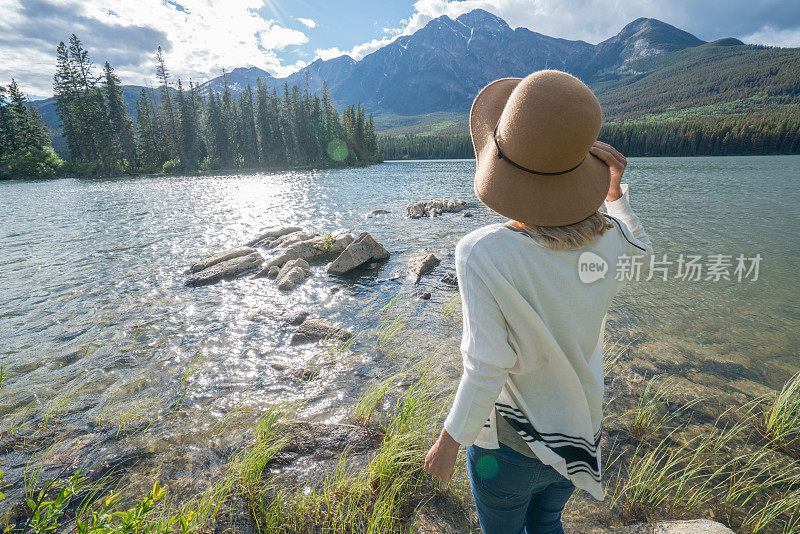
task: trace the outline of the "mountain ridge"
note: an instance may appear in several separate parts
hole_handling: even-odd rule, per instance
[[[282,91],[285,84],[302,86],[307,81],[311,91],[319,91],[325,81],[338,108],[360,101],[369,112],[375,112],[377,128],[388,129],[380,117],[410,117],[434,114],[464,118],[476,93],[493,79],[512,76],[521,77],[540,69],[553,68],[569,72],[583,79],[601,98],[605,90],[616,91],[614,99],[624,99],[624,88],[663,69],[673,80],[681,74],[680,65],[667,68],[670,62],[688,61],[694,72],[700,72],[692,62],[693,51],[713,57],[737,55],[721,51],[726,49],[741,53],[741,61],[753,63],[749,68],[756,71],[759,66],[750,60],[759,48],[728,37],[708,43],[685,31],[657,19],[642,17],[629,22],[615,35],[597,44],[548,36],[521,26],[513,29],[502,18],[478,8],[454,18],[443,15],[432,20],[413,34],[402,36],[357,61],[346,55],[326,60],[319,59],[287,77],[277,78],[256,67],[241,67],[198,85],[201,91],[221,91],[227,86],[235,95],[245,89],[248,83],[255,88],[256,79],[261,78],[268,87]],[[630,118],[637,113],[646,114],[646,109],[636,110],[636,105],[625,107],[624,117]],[[45,108],[51,99],[31,103],[38,108]],[[724,63],[729,70],[737,66],[731,62]],[[51,114],[44,118],[54,128]],[[712,78],[718,73],[707,73],[704,78]]]

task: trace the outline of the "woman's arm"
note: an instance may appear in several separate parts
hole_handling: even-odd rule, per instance
[[[605,203],[608,214],[620,220],[627,228],[635,241],[641,246],[643,250],[633,247],[632,255],[650,256],[653,252],[650,240],[639,218],[632,209],[629,202],[628,185],[621,183],[624,172],[627,166],[627,160],[621,153],[612,146],[601,141],[595,141],[590,149],[591,153],[599,158],[609,167],[610,177],[609,191],[606,198]]]
[[[517,355],[508,342],[508,334],[506,322],[482,273],[489,270],[482,268],[486,258],[473,252],[472,246],[465,247],[460,242],[456,252],[456,265],[462,301],[463,327],[461,347],[463,371],[456,396],[439,438],[426,456],[426,471],[447,482],[452,475],[455,459],[459,445],[472,445],[489,417],[510,370],[517,364]]]

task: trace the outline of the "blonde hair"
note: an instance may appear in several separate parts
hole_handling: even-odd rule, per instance
[[[538,242],[554,250],[565,250],[583,247],[590,244],[598,237],[602,235],[613,226],[601,212],[597,211],[586,219],[570,225],[552,227],[527,225],[516,221],[515,226],[524,231]]]

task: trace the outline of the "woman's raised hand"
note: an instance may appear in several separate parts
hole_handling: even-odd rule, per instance
[[[597,139],[590,148],[590,152],[602,160],[610,168],[610,185],[606,200],[610,202],[618,199],[622,196],[621,183],[622,176],[627,165],[627,160],[620,152],[610,145]]]

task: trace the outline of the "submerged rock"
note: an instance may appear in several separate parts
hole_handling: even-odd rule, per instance
[[[408,269],[410,277],[414,280],[414,284],[418,284],[422,276],[433,271],[434,268],[440,264],[441,260],[433,254],[428,254],[423,256],[412,258],[408,263]]]
[[[291,317],[288,322],[290,325],[297,326],[301,324],[308,318],[310,314],[307,310],[301,310]]]
[[[473,217],[473,213],[469,211],[464,211],[462,215],[462,217],[469,218],[469,217]]]
[[[247,247],[243,247],[241,248],[229,249],[214,254],[201,260],[190,267],[188,272],[192,273],[196,273],[222,262],[239,257],[248,255],[257,251],[255,249]]]
[[[306,319],[298,328],[296,332],[290,340],[290,345],[296,345],[313,342],[324,339],[337,339],[343,341],[349,340],[352,336],[350,332],[340,327],[319,319]]]
[[[377,215],[382,215],[392,213],[388,210],[382,209],[376,209],[366,214],[366,218],[371,218]]]
[[[266,241],[271,241],[288,234],[295,232],[302,231],[302,228],[297,226],[289,226],[285,227],[279,227],[273,228],[261,234],[246,244],[249,247],[255,246]]]
[[[258,267],[263,263],[264,259],[258,252],[255,251],[245,256],[241,256],[217,263],[188,277],[184,284],[187,286],[201,286],[213,284],[223,279],[228,279],[252,270]]]
[[[277,256],[268,261],[261,271],[254,276],[255,278],[266,276],[272,266],[282,267],[286,262],[296,259],[303,259],[307,261],[320,261],[331,260],[337,257],[354,240],[353,235],[340,231],[324,236],[320,236],[290,245]]]
[[[466,202],[462,200],[433,199],[428,201],[421,201],[409,204],[406,209],[408,217],[414,219],[420,218],[424,216],[434,217],[440,215],[445,212],[461,212],[466,206]]]
[[[310,265],[302,258],[287,261],[277,274],[277,279],[278,289],[283,291],[292,290],[307,277],[311,275]]]
[[[734,534],[734,532],[723,524],[709,520],[682,520],[680,521],[666,521],[649,523],[645,523],[633,525],[624,530],[625,534]]]
[[[452,286],[458,286],[458,282],[456,273],[452,271],[448,271],[442,276],[441,281],[446,284]]]
[[[362,232],[353,242],[349,244],[335,260],[328,266],[327,271],[330,274],[343,274],[373,260],[383,260],[389,258],[389,252],[367,232]]]

